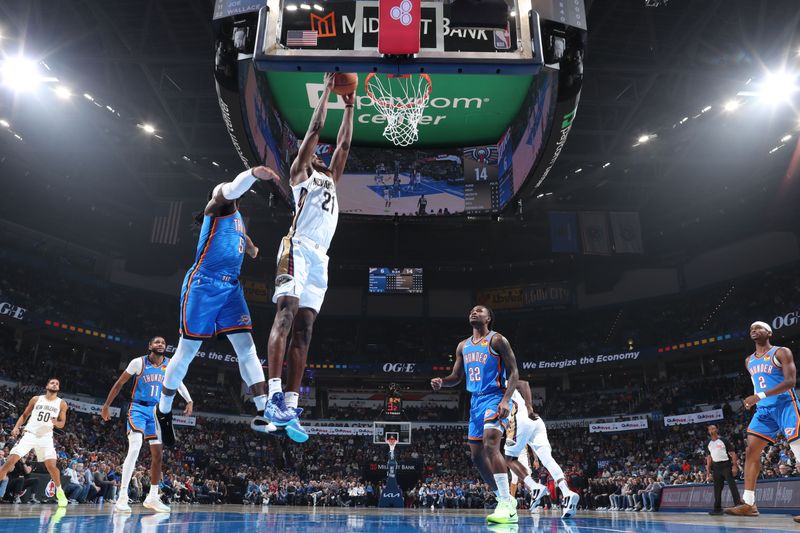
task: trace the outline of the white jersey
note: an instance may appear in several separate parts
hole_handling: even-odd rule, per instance
[[[57,397],[53,400],[47,400],[45,395],[40,395],[37,399],[31,414],[25,426],[25,432],[37,437],[52,436],[53,426],[53,421],[57,419],[60,413],[62,399]]]
[[[296,213],[288,237],[305,237],[327,250],[329,247],[337,226],[339,210],[336,194],[335,183],[333,179],[318,171],[313,171],[309,178],[291,187],[296,206]]]

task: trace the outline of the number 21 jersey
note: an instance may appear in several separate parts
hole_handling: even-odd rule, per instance
[[[336,194],[336,189],[334,180],[321,172],[313,171],[307,180],[292,186],[292,191],[296,207],[295,216],[288,237],[305,237],[328,250],[337,226],[339,210]]]

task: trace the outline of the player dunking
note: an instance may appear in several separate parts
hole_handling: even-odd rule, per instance
[[[471,394],[471,406],[468,436],[472,459],[483,479],[497,493],[498,505],[494,512],[487,517],[487,521],[497,523],[517,523],[516,500],[510,497],[507,465],[500,450],[500,444],[510,411],[510,399],[517,387],[518,373],[515,356],[509,343],[502,335],[491,330],[495,315],[489,308],[479,305],[470,310],[469,321],[473,329],[472,336],[459,344],[456,351],[456,360],[450,375],[444,378],[435,378],[430,381],[434,390],[459,384],[466,374],[467,378],[466,388]]]
[[[7,461],[0,469],[0,481],[3,480],[21,458],[28,454],[32,448],[35,452],[37,460],[44,462],[46,469],[50,474],[56,487],[56,494],[59,507],[65,507],[69,504],[67,498],[61,486],[56,454],[53,437],[53,428],[63,429],[66,421],[67,403],[57,395],[60,389],[60,379],[52,378],[47,382],[45,395],[35,396],[30,399],[27,406],[10,433],[11,438],[17,438],[24,423],[24,435],[11,450]]]
[[[512,396],[512,410],[506,438],[505,453],[507,462],[511,471],[522,480],[533,496],[530,509],[534,512],[545,493],[546,487],[533,480],[531,472],[524,463],[519,460],[521,454],[527,450],[529,444],[541,463],[548,471],[561,491],[564,503],[563,507],[562,518],[571,518],[575,513],[580,499],[579,495],[569,489],[562,469],[552,457],[552,449],[548,439],[545,425],[543,421],[534,411],[531,390],[527,381],[520,380],[517,387]]]
[[[262,165],[241,173],[231,182],[217,185],[210,194],[206,205],[194,264],[189,269],[182,285],[180,312],[180,340],[164,376],[162,392],[156,412],[156,434],[165,447],[174,446],[175,438],[171,412],[174,396],[203,340],[225,334],[236,352],[241,378],[254,391],[256,409],[262,413],[266,405],[266,385],[263,370],[250,332],[252,328],[249,310],[238,278],[245,252],[255,259],[258,250],[246,234],[242,217],[238,209],[240,197],[258,180],[268,181],[281,179],[274,171]]]
[[[743,503],[725,510],[726,514],[742,516],[759,516],[755,499],[756,482],[761,468],[761,453],[768,444],[774,444],[777,435],[782,434],[786,438],[795,457],[800,459],[800,418],[797,413],[800,408],[794,388],[796,383],[796,369],[792,352],[786,347],[772,346],[769,340],[772,334],[772,328],[766,322],[756,321],[750,327],[750,336],[755,344],[755,352],[745,359],[746,370],[750,373],[754,388],[754,394],[743,400],[746,410],[756,406],[756,410],[747,429],[747,446],[746,451],[744,492],[742,496]],[[796,517],[794,521],[800,521],[800,517]]]
[[[343,96],[345,107],[330,168],[314,152],[326,118],[328,101],[334,82],[334,74],[328,72],[325,76],[325,88],[311,119],[308,129],[290,169],[291,187],[296,206],[294,219],[287,235],[283,238],[278,252],[274,295],[273,300],[277,307],[268,342],[269,374],[269,401],[261,425],[271,423],[284,429],[292,440],[303,443],[309,437],[297,420],[301,411],[298,407],[299,391],[306,363],[313,325],[322,305],[328,284],[328,250],[337,226],[339,207],[336,196],[336,186],[343,173],[349,152],[353,129],[354,93]],[[281,377],[289,333],[287,391],[284,398]]]
[[[112,387],[102,408],[101,417],[106,421],[110,420],[110,406],[123,387],[131,378],[136,377],[132,389],[130,406],[127,413],[127,434],[129,445],[123,467],[119,494],[114,510],[118,512],[132,512],[128,502],[128,489],[143,440],[149,443],[151,459],[150,477],[151,481],[150,491],[142,505],[157,512],[168,513],[171,509],[160,500],[159,486],[162,476],[162,444],[158,439],[155,428],[154,407],[160,399],[164,377],[169,360],[166,356],[166,342],[164,337],[156,336],[151,339],[148,345],[149,354],[132,360]],[[188,403],[183,415],[190,416],[192,412],[193,402],[182,381],[177,390]]]

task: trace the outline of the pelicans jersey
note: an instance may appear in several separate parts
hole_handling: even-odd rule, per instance
[[[287,296],[299,299],[299,307],[312,309],[319,313],[328,285],[328,261],[327,251],[337,227],[339,210],[334,180],[320,172],[314,171],[306,180],[292,187],[296,208],[295,215],[289,233],[283,238],[278,252],[274,295],[273,302],[277,302],[278,298]]]
[[[774,443],[776,434],[783,434],[788,441],[792,441],[800,437],[800,410],[794,388],[782,393],[759,400],[756,406],[756,411],[748,427],[748,433],[761,438]],[[765,392],[780,384],[783,380],[782,366],[775,353],[781,348],[775,345],[761,357],[757,357],[755,353],[747,358],[746,365],[754,387],[754,393]]]
[[[160,398],[166,369],[169,359],[164,357],[161,365],[153,365],[147,356],[142,356],[131,361],[126,369],[127,373],[135,376],[132,388],[132,401],[129,408],[127,418],[127,433],[132,431],[142,433],[145,439],[151,441],[156,438],[154,410]]]
[[[246,247],[246,234],[241,214],[237,211],[230,215],[224,216],[205,215],[202,227],[194,263],[187,273],[182,286],[181,299],[180,334],[187,338],[200,340],[218,335],[249,331],[252,327],[249,310],[245,301],[243,291],[238,279]]]
[[[40,395],[37,399],[30,416],[27,421],[23,435],[9,453],[23,458],[33,449],[36,455],[37,461],[55,460],[57,457],[53,440],[53,423],[60,415],[62,399],[57,397],[53,400],[47,400],[46,395]]]
[[[462,359],[467,380],[466,389],[472,394],[468,438],[473,441],[482,440],[483,434],[486,429],[493,429],[503,432],[508,422],[508,417],[499,417],[497,410],[505,393],[506,376],[501,356],[491,348],[491,341],[496,332],[490,331],[485,338],[473,342],[472,336],[465,340],[462,347]]]

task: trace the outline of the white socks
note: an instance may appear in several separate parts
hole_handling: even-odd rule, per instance
[[[567,494],[572,492],[568,486],[565,480],[563,478],[558,481],[557,485],[560,490],[561,490],[562,494],[562,495]]]
[[[285,402],[287,407],[296,408],[298,407],[299,399],[299,393],[295,392],[285,392]]]
[[[497,487],[498,494],[500,499],[505,500],[510,500],[508,473],[496,474],[496,472],[493,476],[495,480]]]
[[[271,400],[274,394],[282,392],[282,386],[280,378],[271,378],[268,382],[268,398]]]
[[[267,396],[265,395],[254,396],[254,402],[256,406],[257,411],[261,412],[265,410],[267,402]]]
[[[129,445],[127,454],[124,461],[120,485],[120,500],[128,501],[128,493],[129,485],[135,466],[138,457],[140,452],[143,440],[142,434],[134,431],[132,431],[128,436]]]
[[[753,490],[744,490],[742,497],[743,501],[747,504],[750,505],[754,505],[755,503],[755,491]]]
[[[159,487],[158,483],[151,483],[149,492],[148,497],[158,498],[159,496]]]
[[[523,480],[525,485],[529,491],[540,490],[544,488],[544,486],[537,482],[529,475]]]

